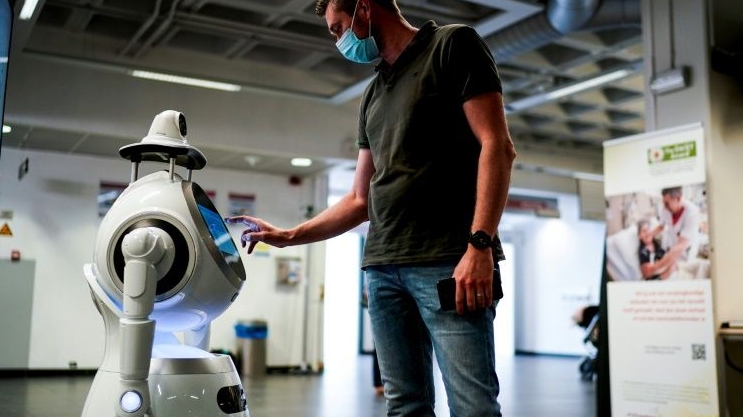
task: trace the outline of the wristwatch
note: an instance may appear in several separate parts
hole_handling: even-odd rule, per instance
[[[493,247],[493,241],[490,235],[486,232],[482,230],[478,230],[471,233],[469,237],[469,242],[474,248],[479,249],[485,249]]]

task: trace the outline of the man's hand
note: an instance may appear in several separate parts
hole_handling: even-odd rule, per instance
[[[491,249],[475,249],[470,245],[454,271],[454,276],[457,282],[455,299],[457,312],[462,315],[469,311],[486,308],[493,303],[493,295],[492,293],[494,262]]]
[[[654,237],[662,233],[665,228],[665,224],[663,223],[659,223],[659,224],[655,226],[652,230],[652,234]]]
[[[276,247],[282,247],[287,246],[289,238],[286,230],[280,229],[258,218],[250,216],[233,216],[224,219],[227,224],[242,224],[247,227],[242,233],[240,241],[243,248],[249,243],[247,253],[251,254],[254,248],[258,242],[263,242]]]

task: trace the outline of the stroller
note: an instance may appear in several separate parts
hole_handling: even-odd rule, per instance
[[[587,355],[582,361],[579,366],[580,375],[582,380],[591,382],[596,374],[596,364],[598,349],[599,321],[599,307],[594,305],[590,305],[579,310],[574,317],[576,324],[585,330],[583,341],[587,351]]]

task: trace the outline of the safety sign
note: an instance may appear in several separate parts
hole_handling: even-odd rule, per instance
[[[4,223],[2,227],[0,229],[0,236],[12,236],[12,232],[8,224],[9,223]]]

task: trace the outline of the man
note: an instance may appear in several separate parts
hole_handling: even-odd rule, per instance
[[[696,259],[698,248],[700,220],[699,215],[699,209],[693,204],[683,199],[683,193],[681,187],[664,188],[661,192],[664,210],[661,210],[660,218],[662,231],[662,245],[667,250],[676,247],[680,249],[680,260],[691,260]]]
[[[500,282],[493,283],[495,263],[503,258],[496,231],[507,197],[514,151],[505,120],[500,81],[489,49],[472,28],[460,25],[438,27],[431,21],[419,29],[406,22],[394,0],[317,0],[316,13],[324,18],[341,54],[351,61],[369,63],[380,58],[376,76],[362,96],[358,132],[359,155],[352,190],[341,200],[312,219],[290,229],[280,229],[258,218],[238,217],[227,220],[247,223],[250,227],[243,234],[243,243],[249,241],[249,254],[258,240],[277,247],[315,242],[338,235],[369,219],[370,223],[362,263],[367,279],[370,317],[390,416],[434,416],[433,350],[441,370],[452,416],[502,416],[497,399],[499,388],[494,363],[493,321],[495,314],[494,290],[500,294]],[[442,311],[437,294],[437,281],[451,276],[456,278],[456,311]]]
[[[676,272],[671,275],[670,279],[709,278],[709,261],[698,257],[700,236],[700,210],[696,205],[683,198],[682,187],[671,187],[661,190],[663,206],[660,216],[660,224],[657,231],[661,233],[663,248],[667,251],[674,251],[678,253],[677,263],[678,267]]]

